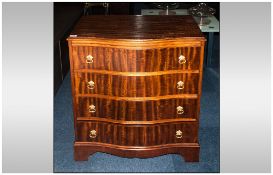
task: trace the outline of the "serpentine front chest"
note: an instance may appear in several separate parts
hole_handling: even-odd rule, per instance
[[[199,148],[198,137],[200,102],[202,82],[202,75],[205,39],[194,19],[190,16],[85,16],[80,19],[68,39],[70,59],[72,89],[74,112],[74,127],[75,131],[74,160],[87,160],[88,156],[96,152],[103,152],[126,157],[150,157],[173,153],[181,154],[186,161],[199,161]]]

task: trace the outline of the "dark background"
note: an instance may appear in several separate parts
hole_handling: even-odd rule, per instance
[[[66,39],[70,33],[74,26],[82,15],[141,15],[141,9],[157,9],[152,2],[143,3],[143,2],[130,2],[121,3],[117,2],[109,3],[108,11],[103,7],[102,3],[90,3],[91,5],[87,9],[84,2],[73,2],[69,3],[65,2],[55,2],[54,5],[54,94],[56,94],[63,81],[65,77],[69,71],[69,66],[68,47]],[[204,68],[209,67],[213,69],[218,75],[219,73],[219,33],[215,33],[212,59],[210,64],[204,64]],[[187,9],[194,6],[198,4],[197,2],[180,2],[178,9]],[[219,2],[212,2],[210,3],[205,3],[209,6],[215,8],[216,11],[215,16],[220,22],[219,15]],[[208,33],[204,33],[207,38]]]

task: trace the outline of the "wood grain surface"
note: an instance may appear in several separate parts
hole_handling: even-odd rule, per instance
[[[78,100],[77,113],[78,111],[78,117],[93,117],[111,119],[125,121],[148,121],[169,119],[182,118],[197,118],[197,99],[169,99],[150,101],[134,101],[116,100],[112,100],[99,98],[79,97]],[[89,112],[89,105],[94,105],[97,110],[94,112]],[[177,114],[177,107],[179,106],[183,107],[183,114]]]
[[[167,144],[174,143],[197,143],[198,135],[197,122],[172,123],[155,125],[150,126],[142,125],[127,125],[111,124],[104,122],[87,122],[77,121],[77,129],[78,135],[76,139],[77,142],[93,142],[106,143],[118,145],[131,146],[147,146]],[[95,130],[97,134],[95,138],[90,138],[90,130]],[[175,132],[179,130],[183,131],[182,132],[182,138],[177,138]]]
[[[183,157],[186,162],[198,162],[199,160],[199,153],[200,147],[198,143],[188,143],[170,144],[151,146],[142,147],[134,146],[124,146],[94,142],[75,142],[74,147],[74,159],[78,161],[87,161],[89,156],[95,153],[96,152],[103,152],[112,154],[118,156],[133,158],[137,157],[138,158],[146,158],[158,156],[166,154],[179,154]]]
[[[87,160],[88,156],[98,151],[126,157],[138,157],[143,158],[157,156],[170,153],[176,153],[182,155],[186,161],[199,161],[198,131],[199,125],[200,101],[202,88],[203,65],[205,42],[206,40],[192,16],[86,16],[81,18],[68,39],[70,60],[75,132],[74,160]],[[186,63],[180,64],[178,59],[181,55],[185,57]],[[90,138],[90,130],[96,130],[96,138]],[[177,130],[182,130],[183,138],[176,138]],[[181,80],[184,84],[184,89],[178,89],[177,84]],[[93,56],[93,63],[87,63],[86,56]],[[183,114],[177,114],[177,106],[183,107]],[[92,80],[95,84],[94,89],[89,89],[88,84]],[[95,105],[95,112],[89,112],[90,105]]]
[[[192,16],[177,16],[173,15],[169,16],[168,15],[158,16],[126,16],[121,15],[99,16],[93,16],[83,16],[77,24],[71,34],[71,35],[75,35],[78,37],[99,38],[132,39],[155,39],[178,38],[184,37],[188,38],[193,37],[198,37],[203,40],[203,35],[195,21]]]
[[[112,48],[102,47],[98,47],[79,46],[73,47],[74,57],[74,66],[75,70],[79,69],[100,70],[105,70],[121,72],[152,72],[172,70],[199,70],[199,66],[200,58],[201,47],[191,47],[161,48],[147,49],[143,50]],[[178,59],[181,55],[185,56],[186,63],[180,64]],[[93,63],[86,63],[86,57],[90,54],[93,58]]]
[[[75,76],[76,94],[99,94],[112,96],[127,97],[143,97],[162,96],[176,94],[198,94],[198,88],[199,74],[172,74],[149,76],[122,76],[106,74],[102,74],[92,73],[87,72],[85,73],[79,73]],[[177,89],[177,83],[181,80],[184,84],[184,89]],[[95,84],[94,89],[89,89],[87,86],[89,81],[93,81]]]

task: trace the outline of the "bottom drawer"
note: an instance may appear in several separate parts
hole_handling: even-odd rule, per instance
[[[129,125],[113,124],[105,122],[97,122],[77,121],[77,134],[76,141],[81,142],[96,142],[112,144],[128,146],[148,146],[165,144],[176,143],[197,143],[198,133],[198,127],[196,122],[171,123],[167,123],[156,125]]]

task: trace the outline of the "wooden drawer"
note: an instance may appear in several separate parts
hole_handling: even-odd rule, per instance
[[[81,142],[96,142],[128,146],[147,146],[167,144],[174,143],[196,143],[198,136],[198,128],[196,122],[172,123],[167,123],[159,125],[124,125],[114,124],[103,122],[95,122],[77,121],[77,136],[76,141]]]
[[[73,54],[73,59],[74,69],[94,69],[99,70],[134,72],[151,72],[171,70],[199,70],[200,59],[201,47],[186,47],[164,48],[147,49],[143,50],[137,50],[118,48],[97,47],[79,46],[75,46],[72,48]],[[183,60],[179,62],[179,58],[182,54],[185,58],[185,64]],[[86,63],[91,62],[93,63]]]
[[[148,76],[125,76],[105,74],[89,73],[79,73],[75,76],[76,94],[97,94],[113,96],[126,97],[144,97],[161,96],[179,94],[198,94],[198,85],[199,75],[198,73],[178,74],[168,74]],[[90,82],[94,82],[94,86],[90,87]],[[177,88],[179,82],[181,83]]]
[[[148,121],[170,119],[192,118],[196,119],[197,113],[197,99],[166,99],[160,100],[138,101],[115,100],[111,100],[102,98],[78,97],[77,116],[83,118],[93,117],[109,119],[121,121]]]

